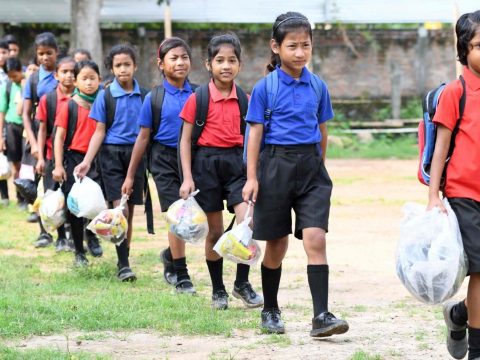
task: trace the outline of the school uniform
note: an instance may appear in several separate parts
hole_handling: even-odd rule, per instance
[[[159,128],[157,133],[153,135],[153,141],[151,148],[149,162],[152,175],[156,185],[162,212],[167,211],[171,204],[179,199],[179,190],[181,185],[177,155],[178,138],[182,123],[182,121],[179,115],[188,98],[193,91],[188,81],[186,81],[182,90],[172,85],[165,79],[163,85],[165,92]],[[150,128],[153,132],[153,120],[151,92],[145,98],[138,120],[138,125],[141,127]]]
[[[466,99],[465,108],[455,140],[455,147],[447,166],[444,193],[456,215],[459,223],[464,248],[468,258],[469,273],[480,273],[480,224],[478,220],[480,216],[480,187],[478,181],[480,174],[480,148],[478,144],[478,137],[473,134],[480,134],[480,79],[465,66],[462,73],[466,84]],[[459,100],[462,94],[463,90],[460,80],[455,80],[446,86],[439,99],[437,110],[434,117],[433,122],[444,126],[453,131],[459,117]]]
[[[260,240],[271,240],[280,238],[292,233],[292,223],[291,210],[295,210],[296,218],[294,235],[302,240],[302,230],[311,227],[321,228],[328,232],[328,223],[332,183],[323,162],[320,145],[321,137],[319,126],[334,116],[327,85],[322,81],[321,99],[318,98],[311,84],[311,73],[304,67],[298,81],[277,67],[279,83],[275,107],[272,111],[271,118],[266,123],[264,115],[268,105],[265,77],[256,84],[252,93],[246,120],[250,123],[264,124],[265,148],[260,155],[258,178],[259,190],[254,215],[253,238]]]
[[[21,92],[21,87],[19,84],[12,82],[8,104],[7,101],[6,84],[0,88],[0,112],[5,114],[4,128],[5,132],[6,150],[7,159],[11,162],[20,162],[22,158],[23,123],[22,116],[17,114],[17,109],[18,97]]]
[[[198,146],[192,154],[192,174],[195,185],[200,191],[195,198],[205,212],[215,212],[224,210],[223,200],[227,200],[227,209],[233,213],[233,206],[243,202],[242,191],[246,181],[246,176],[243,164],[243,136],[241,132],[240,113],[236,87],[235,83],[230,94],[226,99],[219,91],[212,80],[209,84],[209,98],[208,111],[204,128],[198,140]],[[195,94],[191,94],[179,116],[185,121],[194,124],[196,112],[196,101]]]
[[[137,81],[134,79],[134,90],[130,93],[126,93],[115,78],[109,88],[116,101],[116,107],[114,119],[110,128],[106,129],[106,134],[101,148],[98,154],[98,165],[101,169],[101,175],[104,186],[106,200],[111,201],[120,200],[122,196],[121,192],[121,188],[126,176],[135,141],[139,132],[139,126],[136,122],[142,106],[141,92]],[[135,205],[139,205],[143,204],[143,194],[145,163],[141,161],[135,175],[134,182],[133,191],[129,198],[129,203]],[[107,123],[107,111],[104,94],[106,90],[101,90],[98,95],[94,103],[90,112],[90,117],[98,122]]]
[[[50,189],[55,191],[57,184],[53,179],[52,173],[55,167],[54,160],[53,162],[52,133],[49,137],[47,133],[45,144],[45,164],[43,180],[43,185],[45,190]],[[43,95],[40,99],[37,109],[35,118],[40,122],[47,123],[47,96]],[[67,104],[71,97],[69,94],[64,94],[58,86],[55,90],[57,95],[56,106],[57,112],[61,109],[63,105]]]

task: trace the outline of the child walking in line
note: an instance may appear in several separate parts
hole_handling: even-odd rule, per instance
[[[9,47],[7,41],[0,40],[0,87],[6,87],[8,81],[8,77],[6,69],[6,62],[9,56]],[[9,203],[8,185],[7,180],[0,180],[0,204],[4,205],[8,205]],[[1,131],[0,135],[2,146],[0,148],[0,152],[4,152],[3,144],[5,140],[5,133]]]
[[[75,167],[83,161],[91,139],[96,129],[96,121],[89,117],[90,110],[97,95],[100,82],[100,74],[97,64],[89,60],[74,63],[74,82],[75,88],[72,98],[61,104],[55,120],[56,132],[54,141],[55,165],[53,172],[53,181],[63,182],[63,191],[66,199],[75,182],[74,173]],[[88,264],[83,243],[85,219],[77,217],[67,210],[67,215],[70,226],[75,249],[75,265],[84,267]],[[93,165],[86,174],[95,181],[99,181],[98,174]],[[63,79],[59,78],[60,85]]]
[[[466,98],[463,115],[460,120],[460,99],[463,93],[462,80],[455,80],[447,85],[441,95],[433,121],[437,126],[437,134],[430,175],[428,210],[437,207],[446,212],[439,195],[440,189],[448,200],[458,220],[464,248],[468,259],[470,277],[466,299],[459,302],[449,301],[444,304],[443,313],[447,328],[447,348],[451,356],[460,360],[468,353],[468,360],[480,359],[480,277],[480,187],[480,148],[475,133],[480,135],[480,11],[463,14],[456,23],[457,49],[457,58],[463,66],[463,80],[465,84]],[[448,164],[445,163],[451,142],[454,147]],[[444,187],[440,186],[443,173],[445,176]]]
[[[296,215],[294,236],[302,240],[308,260],[307,273],[313,304],[313,314],[311,336],[323,337],[348,331],[348,324],[328,311],[328,291],[329,269],[326,256],[326,241],[332,184],[324,164],[326,154],[327,136],[326,121],[334,117],[326,84],[305,67],[312,57],[312,32],[309,20],[298,12],[288,12],[277,17],[273,27],[270,45],[272,54],[270,63],[267,68],[271,73],[256,84],[251,97],[247,118],[251,128],[249,133],[247,155],[247,181],[243,189],[244,201],[252,200],[255,204],[253,235],[255,239],[267,241],[265,252],[261,268],[263,292],[265,302],[261,317],[261,326],[264,331],[272,333],[285,333],[285,328],[281,317],[277,297],[282,269],[282,263],[288,247],[288,235],[292,233],[292,208]],[[267,79],[277,79],[276,102],[270,105],[271,89],[267,91]],[[264,137],[265,147],[260,156],[262,137]]]
[[[224,231],[222,211],[224,207],[223,201],[226,200],[228,210],[235,213],[237,221],[242,221],[248,205],[243,202],[241,192],[246,180],[242,159],[245,124],[239,108],[241,95],[246,99],[246,94],[233,82],[240,71],[241,47],[238,38],[231,34],[212,37],[208,46],[208,55],[206,66],[212,77],[210,83],[196,89],[197,95],[202,98],[201,91],[206,96],[208,107],[205,119],[196,118],[197,110],[196,94],[191,94],[179,116],[184,120],[180,146],[181,163],[183,174],[183,182],[180,188],[180,196],[185,199],[196,189],[201,190],[195,198],[207,215],[209,230],[205,245],[206,260],[212,283],[212,308],[225,310],[228,306],[228,296],[223,281],[223,259],[212,249]],[[250,266],[238,263],[233,292],[234,296],[242,300],[247,307],[257,307],[263,304],[263,298],[255,292],[248,280]],[[199,129],[200,124],[205,126]]]
[[[98,165],[101,169],[100,173],[104,187],[106,200],[113,203],[114,208],[119,206],[122,196],[121,189],[126,177],[134,144],[139,132],[137,119],[141,109],[143,94],[138,83],[134,78],[134,73],[137,69],[136,62],[137,56],[133,47],[129,45],[116,45],[110,51],[105,60],[105,66],[114,73],[115,79],[108,88],[100,91],[93,105],[89,116],[97,122],[95,131],[90,141],[87,152],[82,162],[74,168],[74,172],[80,178],[86,176],[97,153],[98,153]],[[136,274],[131,270],[129,260],[130,245],[132,240],[134,206],[143,204],[144,173],[145,169],[144,161],[141,161],[134,176],[133,190],[129,196],[128,205],[123,209],[128,221],[128,228],[126,240],[116,247],[118,259],[118,279],[122,281],[136,281]]]
[[[147,95],[143,104],[138,121],[140,128],[140,132],[135,143],[126,179],[122,187],[122,193],[130,195],[133,190],[135,174],[149,143],[151,145],[148,163],[156,185],[162,212],[166,212],[172,203],[178,199],[181,182],[178,165],[177,154],[178,138],[182,121],[179,114],[192,91],[192,87],[187,78],[190,70],[191,50],[187,43],[179,38],[173,37],[163,41],[160,45],[158,51],[157,63],[164,77],[164,82]],[[188,273],[185,254],[185,242],[168,232],[169,247],[161,252],[160,257],[164,267],[164,277],[168,284],[175,285],[177,293],[187,293],[192,294],[196,292]]]
[[[27,138],[26,146],[24,148],[22,163],[28,165],[35,166],[38,158],[39,151],[37,139],[38,125],[36,118],[36,112],[39,100],[43,95],[55,89],[58,83],[54,76],[54,72],[56,64],[58,52],[58,46],[55,36],[49,32],[45,32],[36,36],[35,41],[35,54],[40,66],[38,71],[33,73],[27,80],[25,84],[23,96],[23,113],[22,115],[24,128]],[[40,227],[40,234],[35,243],[35,247],[46,247],[53,243],[53,237],[45,231],[38,215],[33,213],[26,220],[30,222],[38,222]],[[37,175],[35,179],[37,184],[40,180],[40,176]]]

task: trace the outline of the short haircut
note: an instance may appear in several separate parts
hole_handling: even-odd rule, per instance
[[[11,57],[7,59],[5,65],[6,72],[15,71],[21,72],[22,70],[22,65],[20,60],[16,57]]]
[[[49,32],[43,32],[45,33],[38,34],[35,39],[34,43],[35,47],[35,50],[39,47],[41,46],[56,49],[54,50],[58,51],[58,45],[55,37],[53,33]]]
[[[127,44],[121,44],[113,46],[106,56],[104,60],[104,64],[107,70],[112,70],[113,66],[113,60],[116,55],[123,54],[129,55],[132,59],[133,63],[136,64],[137,56],[135,49],[131,45]]]
[[[463,14],[458,20],[455,28],[457,39],[457,55],[459,62],[463,65],[468,65],[467,56],[470,50],[470,42],[476,33],[480,31],[480,10],[470,13]]]
[[[82,60],[82,61],[75,63],[74,71],[74,75],[76,79],[78,75],[83,68],[89,68],[93,69],[100,77],[100,73],[98,65],[93,61],[91,60]]]

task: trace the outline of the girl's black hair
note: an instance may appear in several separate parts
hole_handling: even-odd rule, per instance
[[[7,59],[5,65],[5,70],[6,72],[13,71],[22,72],[22,65],[20,60],[16,57],[11,57]]]
[[[107,54],[104,60],[104,64],[107,70],[112,70],[113,66],[113,59],[115,55],[124,54],[125,54],[129,55],[132,59],[134,64],[136,64],[136,60],[137,56],[135,49],[131,45],[127,44],[118,44],[111,48],[110,52]]]
[[[279,15],[273,25],[271,38],[280,46],[288,33],[301,30],[305,30],[309,35],[312,40],[312,30],[311,25],[307,17],[300,13],[296,12],[287,12],[287,13]],[[271,72],[275,70],[276,66],[282,64],[279,55],[271,51],[271,57],[270,62],[267,66],[267,71]]]
[[[86,56],[88,60],[91,60],[92,58],[91,53],[87,50],[83,48],[76,48],[73,52],[73,56],[75,56],[77,54],[81,54]]]
[[[455,28],[457,39],[457,55],[459,62],[463,65],[468,65],[467,56],[470,50],[470,42],[477,32],[480,32],[480,10],[470,13],[463,14],[458,20]]]
[[[191,60],[191,49],[187,43],[182,39],[177,37],[172,37],[164,40],[163,40],[159,46],[157,55],[159,59],[163,61],[167,53],[171,50],[175,48],[180,47],[184,48],[188,55]]]
[[[0,48],[7,50],[9,50],[9,47],[7,42],[3,40],[0,40]]]
[[[58,71],[58,69],[61,65],[65,63],[70,63],[68,62],[75,64],[75,62],[73,58],[68,56],[64,56],[64,57],[57,58],[56,64],[56,68]]]
[[[53,33],[49,32],[43,32],[45,33],[38,34],[35,38],[34,44],[35,48],[36,51],[38,49],[37,48],[41,46],[56,49],[54,50],[58,51],[58,45],[55,37]]]
[[[83,68],[90,68],[93,70],[100,76],[100,71],[98,66],[94,61],[90,60],[85,60],[75,63],[74,71],[74,75],[76,79],[78,75]]]
[[[12,34],[8,34],[4,36],[3,40],[7,42],[9,44],[14,44],[19,45],[19,43],[16,37]]]
[[[213,59],[219,52],[222,45],[229,45],[233,47],[236,56],[239,61],[241,61],[241,46],[240,41],[236,35],[232,33],[227,34],[219,35],[213,37],[210,41],[207,48],[207,60],[210,64]]]

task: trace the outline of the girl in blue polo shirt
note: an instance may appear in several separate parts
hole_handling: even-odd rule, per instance
[[[292,233],[292,209],[296,212],[294,236],[302,240],[308,260],[307,273],[313,302],[314,314],[310,336],[323,337],[346,332],[349,326],[344,320],[338,319],[328,311],[328,283],[329,269],[327,264],[325,235],[328,229],[328,222],[332,184],[324,164],[327,141],[326,121],[334,116],[326,84],[308,70],[306,66],[312,56],[312,32],[309,20],[300,13],[288,12],[277,17],[273,27],[271,45],[271,61],[267,68],[278,81],[278,87],[275,104],[270,105],[266,78],[259,81],[253,90],[247,115],[247,120],[251,127],[248,140],[247,159],[247,181],[243,189],[244,201],[252,200],[255,204],[253,238],[267,241],[261,270],[264,299],[264,308],[261,315],[261,325],[265,331],[273,333],[285,333],[284,325],[281,319],[277,297],[282,269],[281,265],[288,246],[288,235]],[[259,154],[263,135],[265,144],[264,150]],[[259,166],[257,179],[257,164],[259,160]]]
[[[142,94],[138,83],[133,76],[137,68],[136,63],[136,53],[132,46],[122,44],[113,47],[105,59],[105,66],[112,71],[115,78],[109,87],[100,91],[94,102],[90,112],[90,118],[96,120],[97,124],[95,132],[91,139],[87,152],[83,161],[75,167],[74,172],[80,178],[86,176],[95,157],[98,152],[98,163],[104,188],[106,201],[113,203],[114,208],[119,205],[122,197],[121,188],[126,176],[134,144],[139,132],[137,118],[142,106]],[[143,201],[144,165],[141,161],[135,174],[134,187],[124,211],[128,221],[127,239],[116,247],[118,259],[118,278],[122,281],[135,281],[136,277],[129,264],[129,253],[133,227],[132,223],[135,205],[141,205]]]
[[[163,83],[148,94],[145,98],[138,121],[141,128],[134,147],[126,179],[122,187],[122,193],[130,195],[133,190],[135,174],[149,143],[151,143],[151,148],[149,161],[150,169],[156,185],[162,212],[167,211],[171,204],[177,200],[181,183],[177,158],[178,136],[182,122],[179,116],[184,104],[192,92],[192,88],[187,78],[190,70],[191,50],[185,41],[179,38],[173,37],[163,41],[159,46],[157,62],[164,77]],[[177,238],[170,231],[168,235],[169,247],[161,252],[161,259],[165,267],[164,272],[165,280],[170,284],[175,285],[177,293],[195,294],[195,290],[189,276],[185,256],[185,242]],[[152,109],[152,104],[161,110],[160,114],[153,114]],[[154,119],[155,115],[160,118]]]

